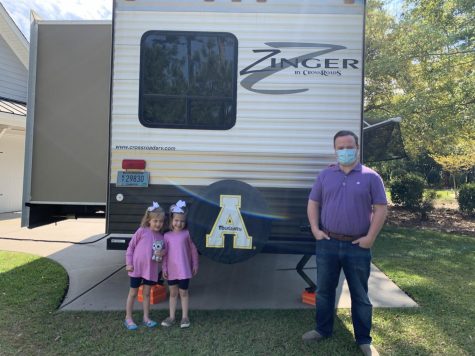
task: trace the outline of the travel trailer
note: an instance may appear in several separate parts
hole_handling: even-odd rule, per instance
[[[363,61],[365,5],[363,0],[292,1],[288,0],[183,0],[177,1],[115,0],[112,23],[65,23],[33,21],[25,174],[23,224],[31,227],[72,216],[106,216],[109,249],[125,249],[145,210],[155,200],[166,209],[180,199],[187,203],[189,228],[200,253],[222,263],[241,262],[261,252],[314,255],[314,242],[307,230],[306,206],[310,189],[317,174],[334,161],[332,136],[341,129],[353,130],[362,138]],[[68,52],[50,61],[46,59],[55,50]]]

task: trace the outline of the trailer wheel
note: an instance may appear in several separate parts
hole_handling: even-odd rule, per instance
[[[188,217],[190,234],[200,253],[217,262],[230,264],[239,262],[249,259],[261,251],[268,239],[272,223],[266,201],[258,190],[243,182],[234,180],[223,180],[208,186],[192,203]]]

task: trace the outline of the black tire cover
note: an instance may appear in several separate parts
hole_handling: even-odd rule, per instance
[[[206,256],[217,262],[229,264],[240,262],[248,259],[260,252],[268,240],[272,223],[267,204],[259,191],[246,183],[234,180],[223,180],[212,184],[205,189],[202,194],[194,199],[188,215],[188,225],[192,239],[201,254]],[[208,246],[214,242],[219,241],[224,242],[224,246],[214,247]],[[241,208],[232,208],[239,199]],[[235,236],[238,236],[237,247],[233,245],[235,241]],[[250,239],[242,239],[246,232]],[[240,213],[241,221],[236,214],[236,209]],[[207,245],[207,234],[211,242]],[[224,240],[218,237],[224,235]],[[245,244],[239,244],[245,240]]]

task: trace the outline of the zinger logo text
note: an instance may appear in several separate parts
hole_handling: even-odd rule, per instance
[[[293,94],[307,91],[309,88],[281,90],[268,89],[258,89],[254,88],[255,84],[268,77],[289,67],[295,68],[295,74],[309,75],[318,74],[323,76],[334,75],[341,75],[341,69],[359,69],[358,65],[359,61],[353,58],[347,58],[339,59],[327,57],[323,58],[320,56],[342,49],[346,49],[346,47],[337,45],[312,43],[276,42],[268,42],[266,45],[273,48],[313,48],[311,52],[292,58],[286,58],[276,57],[281,53],[281,49],[267,49],[253,50],[254,53],[265,53],[265,55],[240,71],[240,75],[249,75],[241,81],[241,85],[246,89],[257,93],[268,94]],[[257,69],[258,65],[262,69]],[[263,68],[261,66],[268,64]]]

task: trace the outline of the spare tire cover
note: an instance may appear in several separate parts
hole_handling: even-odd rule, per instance
[[[218,262],[230,264],[239,262],[249,259],[261,251],[268,239],[272,224],[267,205],[260,192],[248,184],[234,180],[223,180],[212,184],[205,189],[202,194],[194,199],[188,215],[188,224],[191,236],[200,253]]]

